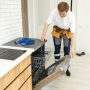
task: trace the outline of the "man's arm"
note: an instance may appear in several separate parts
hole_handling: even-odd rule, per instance
[[[49,24],[45,23],[43,31],[41,37],[41,41],[44,41],[45,39],[46,33],[48,30],[48,25]]]
[[[46,23],[45,23],[43,31],[41,37],[41,41],[44,41],[45,39],[46,33],[48,30],[48,25],[51,25],[54,21],[54,17],[56,10],[55,8],[50,14],[47,20],[46,19]]]
[[[75,33],[71,33],[71,47],[70,52],[72,59],[74,57],[75,51]]]

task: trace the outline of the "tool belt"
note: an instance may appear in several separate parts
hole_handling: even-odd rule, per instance
[[[55,25],[54,27],[53,25],[53,30],[51,34],[52,34],[52,36],[57,38],[62,37],[64,36],[62,35],[66,35],[67,38],[71,38],[71,34],[70,29],[64,29],[60,28]]]

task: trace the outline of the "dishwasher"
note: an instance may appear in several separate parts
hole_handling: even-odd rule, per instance
[[[65,56],[60,59],[60,61],[54,63],[49,66],[50,67],[45,68],[45,63],[46,57],[45,59],[45,54],[48,54],[46,53],[45,52],[45,45],[42,45],[38,50],[33,53],[32,54],[32,75],[33,89],[36,90],[41,90],[42,86],[43,87],[57,78],[61,76],[60,75],[66,74],[65,73],[63,69],[62,71],[62,68],[67,60],[70,60],[70,56],[68,55]]]

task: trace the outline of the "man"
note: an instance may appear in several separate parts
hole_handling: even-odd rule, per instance
[[[46,23],[45,24],[44,28],[41,38],[42,42],[43,41],[45,40],[45,36],[48,29],[48,26],[52,24],[53,24],[53,30],[51,34],[52,34],[54,44],[55,50],[54,54],[55,58],[55,60],[56,62],[60,60],[60,53],[61,45],[61,41],[63,38],[64,50],[64,55],[71,55],[72,59],[74,57],[74,53],[75,45],[74,47],[75,43],[75,18],[72,12],[70,10],[69,12],[69,7],[68,3],[64,2],[62,2],[58,4],[57,8],[54,9],[51,13]],[[66,73],[66,75],[68,76],[72,75],[71,74],[67,68]],[[69,63],[68,61],[67,63]]]

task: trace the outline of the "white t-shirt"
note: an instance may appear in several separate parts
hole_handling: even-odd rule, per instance
[[[75,33],[75,18],[74,14],[70,11],[68,11],[66,16],[62,18],[59,14],[59,12],[57,8],[55,8],[51,13],[48,19],[47,18],[47,23],[48,25],[52,24],[57,26],[63,29],[69,29],[70,27],[70,31],[73,33]]]

